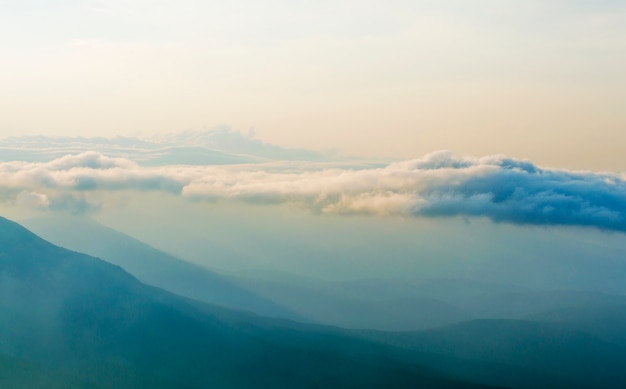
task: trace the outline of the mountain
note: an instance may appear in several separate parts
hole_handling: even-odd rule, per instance
[[[626,303],[626,297],[595,292],[570,290],[536,290],[512,285],[459,279],[361,279],[345,281],[327,281],[308,277],[270,272],[254,272],[223,274],[186,262],[86,217],[51,215],[24,221],[25,225],[45,238],[61,246],[102,258],[127,270],[141,281],[183,296],[226,307],[254,312],[260,315],[333,325],[353,329],[371,329],[389,331],[404,331],[428,329],[474,319],[530,319],[545,313],[582,308],[592,309]],[[619,335],[624,327],[616,326],[613,331]],[[594,323],[593,328],[602,328],[601,324]],[[587,315],[587,320],[592,319],[595,315]]]
[[[244,276],[217,273],[200,266],[179,259],[118,231],[102,225],[92,219],[83,216],[50,215],[22,221],[29,229],[55,244],[95,256],[122,267],[143,282],[194,299],[231,308],[250,311],[261,315],[334,325],[347,328],[365,328],[385,330],[411,330],[435,327],[473,318],[473,316],[454,306],[431,297],[411,294],[409,288],[399,288],[403,283],[399,281],[364,281],[330,282],[291,275],[278,279],[272,275]],[[455,282],[457,289],[463,283]]]
[[[283,273],[267,272],[248,272],[240,274],[225,275],[233,284],[277,303],[302,316],[324,323],[355,329],[374,329],[388,331],[404,331],[428,329],[474,319],[526,319],[557,310],[626,306],[626,296],[579,290],[535,290],[518,286],[459,279],[425,279],[411,278],[389,279],[362,279],[342,281],[329,281]]]
[[[355,329],[376,329],[390,331],[425,329],[453,323],[473,318],[471,314],[464,310],[446,302],[418,293],[402,290],[395,293],[390,292],[398,284],[402,284],[402,280],[385,280],[327,281],[292,275],[283,275],[277,278],[275,274],[263,274],[257,273],[253,275],[227,275],[228,279],[241,288],[273,301],[304,317],[309,318],[317,322]]]
[[[417,364],[418,360],[427,361],[429,356],[416,353],[407,354],[396,348],[362,340],[331,328],[270,319],[200,303],[143,284],[120,268],[98,259],[52,245],[13,222],[0,218],[0,355],[9,357],[0,361],[4,365],[26,360],[25,369],[34,368],[34,381],[49,372],[60,377],[68,376],[99,388],[219,388],[370,387],[481,388],[486,386],[456,380],[445,374]],[[7,379],[0,376],[0,383]]]
[[[23,223],[35,232],[59,245],[95,256],[122,267],[143,282],[183,296],[240,310],[245,310],[267,316],[327,324],[354,329],[372,329],[390,331],[403,331],[428,329],[474,319],[500,318],[505,319],[525,319],[551,311],[585,307],[589,308],[626,303],[626,297],[585,291],[567,290],[535,290],[511,285],[459,279],[364,279],[344,281],[328,281],[294,275],[269,272],[251,272],[239,274],[221,274],[179,259],[122,233],[106,227],[87,217],[50,215],[27,220]]]
[[[3,389],[22,389],[26,388],[31,389],[98,389],[97,385],[88,384],[83,380],[71,375],[52,372],[32,362],[16,358],[0,355],[0,383]]]
[[[415,351],[430,353],[475,361],[497,363],[524,368],[525,372],[516,378],[517,382],[508,382],[516,386],[543,387],[548,383],[547,387],[582,388],[626,388],[626,347],[603,339],[597,336],[563,325],[552,323],[524,320],[490,319],[492,320],[475,320],[435,329],[415,332],[393,333],[367,332],[366,337]],[[495,371],[487,374],[499,374]]]
[[[515,292],[490,293],[465,299],[457,303],[473,312],[480,318],[511,318],[521,319],[539,317],[544,313],[557,310],[580,309],[619,306],[626,305],[626,296],[580,290],[528,290],[530,291]]]
[[[0,160],[8,161],[13,160],[35,162],[47,162],[71,154],[77,154],[91,150],[112,156],[126,158],[137,162],[145,166],[159,166],[171,164],[180,165],[214,165],[256,163],[279,160],[292,161],[326,161],[338,159],[332,153],[309,150],[285,148],[260,141],[251,134],[245,134],[225,128],[208,130],[189,130],[167,136],[161,139],[143,139],[132,137],[69,137],[23,136],[0,139]]]
[[[33,232],[60,246],[101,258],[124,269],[144,283],[162,288],[179,295],[214,304],[241,310],[245,310],[267,316],[304,320],[304,318],[253,292],[240,287],[219,274],[201,266],[184,261],[148,245],[125,234],[102,225],[91,219],[80,216],[53,215],[26,220],[22,223]]]
[[[530,317],[533,320],[553,323],[579,331],[586,332],[606,341],[626,347],[626,304],[622,301],[614,304],[593,305],[561,308],[539,313]]]

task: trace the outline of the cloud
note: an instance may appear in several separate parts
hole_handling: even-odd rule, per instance
[[[49,207],[50,203],[48,196],[44,194],[35,192],[23,191],[16,195],[16,203],[20,206],[24,206],[29,208],[38,209],[46,209]]]
[[[95,212],[101,209],[101,204],[96,201],[89,201],[85,195],[81,194],[75,195],[65,193],[55,197],[50,197],[46,208],[53,211],[59,211],[74,214],[83,214]]]
[[[6,188],[40,188],[82,191],[109,190],[161,190],[171,192],[179,192],[182,188],[181,182],[162,174],[155,170],[142,168],[133,162],[122,158],[110,158],[96,152],[90,151],[75,155],[69,155],[44,163],[33,163],[17,161],[0,163],[0,185]]]
[[[73,194],[63,193],[59,195],[51,195],[29,191],[23,191],[14,196],[13,204],[19,207],[35,210],[44,210],[59,211],[74,214],[84,214],[97,211],[101,208],[101,204],[88,200],[84,194]]]
[[[123,158],[112,158],[93,152],[67,156],[45,163],[10,162],[0,163],[0,193],[14,196],[21,193],[36,193],[48,196],[48,207],[54,207],[64,193],[78,200],[83,193],[122,191],[163,191],[196,200],[234,200],[260,204],[291,204],[317,213],[348,214],[403,215],[419,217],[485,217],[497,222],[533,225],[574,225],[626,232],[626,182],[623,175],[540,168],[529,161],[502,156],[472,157],[457,157],[446,151],[429,154],[422,158],[394,163],[374,168],[314,168],[312,163],[290,164],[288,170],[272,164],[213,166],[173,166],[143,167]],[[40,198],[29,195],[32,203],[46,203]]]
[[[67,170],[77,168],[102,169],[121,168],[132,168],[136,166],[136,164],[123,158],[111,158],[94,151],[89,151],[76,155],[67,155],[52,161],[46,165],[46,166],[52,170]]]
[[[129,137],[115,137],[111,138],[95,137],[59,137],[33,136],[11,137],[0,140],[0,159],[34,162],[47,162],[71,154],[76,154],[91,151],[103,153],[110,157],[124,158],[143,165],[160,166],[175,164],[198,165],[217,165],[243,163],[254,163],[279,160],[290,161],[324,161],[330,159],[331,154],[308,150],[285,148],[264,142],[256,138],[253,131],[246,134],[225,127],[216,129],[190,130],[148,139]]]
[[[571,225],[594,226],[599,228],[626,231],[626,184],[620,177],[603,174],[540,169],[530,163],[502,158],[501,159],[482,161],[498,168],[486,174],[472,175],[459,184],[437,186],[430,188],[421,195],[425,200],[424,205],[415,209],[414,213],[427,216],[484,216],[498,222],[507,222],[519,224],[554,225]]]
[[[218,150],[237,155],[254,156],[272,160],[315,161],[325,160],[329,155],[315,151],[302,149],[285,148],[272,144],[266,143],[255,137],[255,133],[252,129],[246,134],[224,127],[222,128],[203,130],[195,130],[185,131],[170,135],[165,137],[161,142],[174,145],[201,146],[214,150]]]

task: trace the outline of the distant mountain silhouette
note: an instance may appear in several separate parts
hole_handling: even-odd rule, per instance
[[[391,331],[431,328],[474,318],[471,314],[455,306],[431,297],[403,290],[396,293],[386,293],[386,287],[393,288],[394,284],[402,284],[402,280],[373,280],[365,286],[366,280],[332,282],[301,277],[284,275],[280,277],[269,275],[258,275],[254,276],[228,276],[234,284],[277,303],[304,317],[312,319],[320,323],[330,324],[346,328],[359,329],[377,329]]]
[[[626,388],[626,348],[585,332],[573,329],[566,325],[533,321],[494,319],[491,320],[474,320],[436,329],[415,332],[395,333],[381,333],[371,332],[366,335],[385,343],[416,351],[431,353],[468,360],[496,363],[502,363],[508,366],[518,366],[526,369],[522,375],[507,383],[511,386],[581,388]],[[487,371],[482,374],[498,375],[498,371]]]
[[[605,306],[626,305],[626,296],[574,290],[534,290],[512,285],[457,279],[370,279],[343,281],[327,281],[294,275],[269,272],[250,272],[239,275],[221,274],[177,258],[86,217],[78,216],[51,215],[24,221],[25,225],[56,244],[95,256],[122,267],[143,282],[160,287],[183,296],[226,307],[253,312],[261,315],[334,325],[354,329],[373,329],[389,331],[402,331],[427,329],[474,319],[532,319],[545,313],[583,308],[594,309]],[[626,326],[613,326],[614,338],[625,332]],[[603,328],[602,323],[594,323],[593,328]],[[585,321],[592,319],[595,315],[586,315]]]
[[[371,387],[478,388],[483,386],[455,380],[445,374],[416,364],[418,354],[407,355],[398,349],[358,339],[327,327],[300,325],[289,321],[265,319],[253,315],[195,302],[143,284],[120,268],[98,259],[50,244],[13,222],[0,217],[0,354],[11,358],[0,360],[2,364],[13,364],[20,360],[28,361],[25,368],[38,371],[32,378],[37,381],[48,371],[102,388],[218,388]]]
[[[148,245],[125,234],[105,226],[89,218],[80,216],[53,215],[26,220],[24,224],[33,231],[48,240],[58,245],[94,256],[121,267],[136,277],[142,282],[165,289],[179,295],[214,304],[240,310],[245,310],[267,316],[304,320],[304,318],[252,292],[238,286],[224,277],[201,266],[184,261]]]
[[[256,138],[251,134],[245,134],[226,128],[217,128],[208,130],[190,130],[170,135],[162,139],[154,139],[150,140],[131,137],[69,137],[23,136],[0,139],[0,159],[5,161],[14,160],[36,162],[45,162],[71,154],[76,154],[90,150],[94,150],[112,156],[127,158],[146,166],[177,165],[212,165],[254,163],[276,160],[297,161],[324,161],[337,159],[333,153],[301,149],[286,148],[264,142]]]
[[[586,332],[604,340],[613,343],[626,347],[626,303],[622,302],[611,304],[603,304],[571,307],[559,308],[537,314],[530,317],[533,320],[548,322],[557,324],[574,330]]]
[[[367,279],[343,281],[327,281],[294,275],[263,272],[249,273],[226,277],[238,286],[277,303],[305,317],[312,318],[318,322],[356,329],[375,329],[389,331],[403,331],[427,329],[474,319],[527,319],[557,310],[622,306],[626,306],[626,296],[578,290],[534,290],[517,286],[460,279]]]

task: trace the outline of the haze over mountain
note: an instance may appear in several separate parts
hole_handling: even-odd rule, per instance
[[[532,373],[523,375],[530,382],[537,380],[533,385],[542,386],[554,378],[554,387],[562,386],[567,381],[567,387],[576,388],[590,387],[621,388],[626,384],[626,376],[623,367],[626,362],[626,348],[622,345],[606,341],[594,335],[569,327],[565,324],[558,325],[543,322],[514,320],[476,320],[427,331],[398,333],[394,334],[374,333],[369,335],[384,342],[413,350],[439,353],[465,359],[487,362],[494,362],[527,368]],[[622,321],[619,325],[623,328],[626,322]]]
[[[554,275],[554,288],[519,286],[513,278],[507,282],[506,273],[502,273],[500,283],[470,279],[467,273],[464,278],[419,278],[415,277],[358,279],[341,281],[330,281],[292,274],[250,270],[245,272],[217,273],[200,266],[183,261],[85,217],[75,216],[48,215],[25,221],[25,225],[54,243],[99,257],[122,267],[142,281],[184,296],[236,309],[248,310],[263,315],[329,324],[347,328],[389,330],[413,330],[430,328],[472,319],[486,318],[523,319],[558,310],[621,306],[626,302],[626,296],[581,290],[559,288],[558,276]],[[217,247],[207,251],[207,256],[218,257],[229,255]],[[543,267],[557,266],[550,257],[543,259]],[[617,274],[622,271],[617,262],[611,271]]]
[[[351,328],[365,328],[394,330],[427,328],[474,317],[462,309],[410,290],[398,290],[399,284],[395,283],[395,294],[387,283],[373,283],[370,288],[364,286],[357,289],[365,291],[359,295],[351,291],[356,283],[333,283],[295,277],[288,277],[283,283],[271,278],[255,277],[241,277],[225,274],[220,275],[200,266],[183,261],[85,217],[75,216],[50,215],[24,221],[25,225],[41,236],[56,244],[95,256],[122,267],[141,281],[187,297],[236,309],[248,310],[262,315],[311,321]],[[216,250],[206,254],[214,256],[225,255]],[[381,299],[380,292],[389,291],[389,297]]]
[[[0,300],[0,353],[31,360],[63,374],[69,374],[102,387],[205,387],[210,384],[225,387],[291,387],[295,384],[313,387],[367,387],[424,385],[435,388],[482,387],[447,379],[444,374],[415,366],[415,360],[389,348],[347,336],[329,328],[298,325],[291,322],[269,320],[194,302],[142,284],[120,268],[97,259],[49,244],[18,225],[5,219],[0,219],[0,268],[2,276]]]
[[[0,359],[9,372],[4,381],[10,383],[26,382],[20,371],[31,371],[35,386],[41,379],[98,387],[201,387],[217,383],[222,387],[289,387],[301,382],[312,387],[393,387],[465,388],[482,387],[471,382],[518,388],[565,388],[620,387],[626,379],[622,367],[626,360],[625,344],[613,339],[599,337],[583,325],[568,322],[492,320],[472,321],[428,331],[399,333],[386,332],[353,332],[260,317],[194,302],[142,284],[121,269],[100,260],[53,246],[12,222],[0,218],[0,263],[1,267],[0,322]],[[606,307],[614,310],[618,303]]]
[[[288,318],[299,317],[276,304],[238,286],[224,277],[204,267],[180,260],[164,252],[151,247],[129,236],[102,225],[86,217],[57,215],[47,215],[49,216],[26,220],[24,224],[35,233],[60,246],[101,258],[124,269],[144,283],[165,289],[179,295],[210,303],[241,310],[247,310],[264,315]]]
[[[291,309],[305,317],[314,319],[319,322],[351,328],[403,331],[431,328],[473,319],[525,319],[549,316],[558,321],[558,312],[583,312],[594,309],[611,311],[626,306],[626,296],[578,290],[532,289],[511,284],[506,285],[461,279],[420,279],[416,278],[402,279],[366,279],[346,281],[326,281],[287,275],[275,276],[259,273],[245,276],[231,276],[231,280],[238,285]],[[615,328],[626,328],[626,321],[618,320]]]

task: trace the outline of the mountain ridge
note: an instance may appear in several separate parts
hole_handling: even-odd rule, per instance
[[[89,218],[81,216],[53,215],[51,216],[28,219],[22,222],[31,230],[62,246],[100,258],[110,263],[120,266],[144,283],[165,289],[182,296],[205,302],[239,310],[248,311],[267,316],[305,320],[305,318],[271,301],[240,287],[221,275],[202,266],[188,262],[148,245],[128,235],[101,224]]]
[[[69,374],[106,388],[194,388],[217,386],[226,388],[259,387],[286,388],[295,386],[322,387],[414,387],[418,385],[435,388],[483,388],[487,386],[458,380],[441,372],[420,365],[393,348],[347,335],[331,328],[270,319],[196,302],[141,283],[122,269],[95,258],[52,245],[15,223],[2,218],[0,222],[0,329],[0,354],[36,362],[61,374]]]

